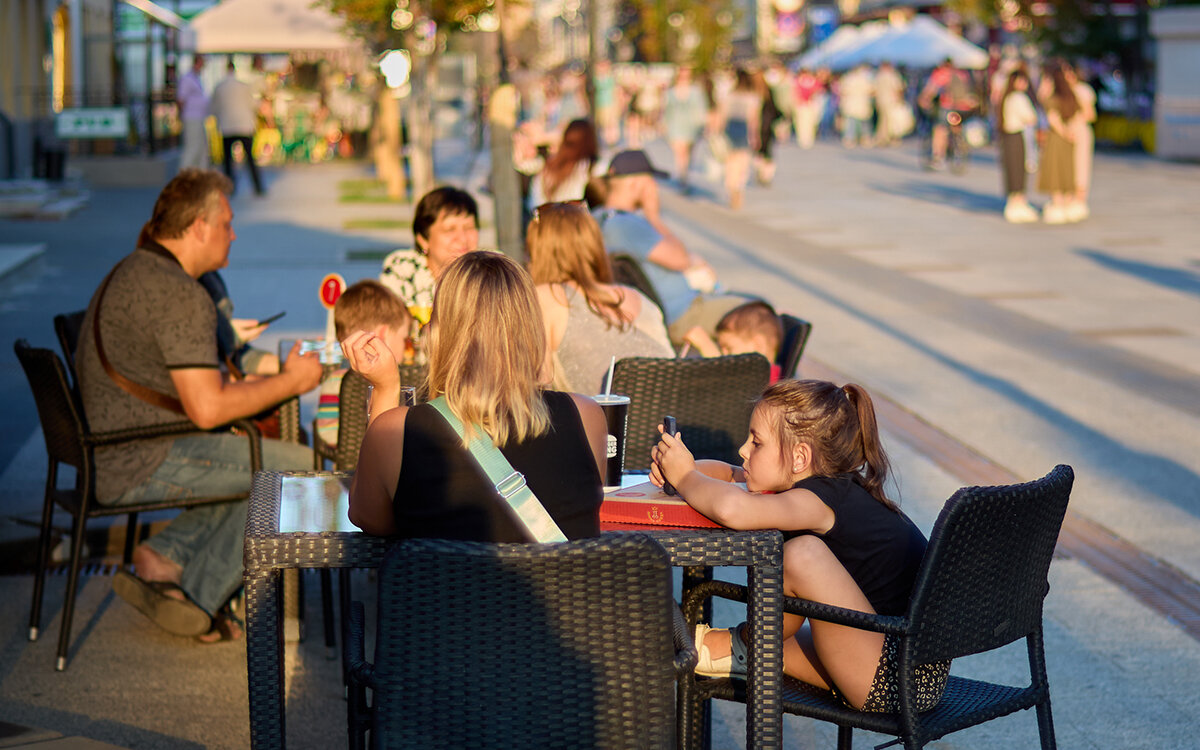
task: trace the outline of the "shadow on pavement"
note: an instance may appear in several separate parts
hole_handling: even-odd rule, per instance
[[[1128,259],[1100,250],[1089,248],[1077,248],[1076,254],[1090,259],[1099,265],[1130,276],[1136,277],[1161,287],[1200,297],[1200,272]]]

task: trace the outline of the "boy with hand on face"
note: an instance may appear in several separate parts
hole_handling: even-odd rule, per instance
[[[780,318],[769,304],[763,301],[752,301],[735,308],[722,317],[717,326],[715,343],[700,326],[692,328],[686,335],[684,348],[681,354],[685,354],[689,346],[705,357],[751,353],[759,353],[771,362],[770,383],[780,380],[782,369],[777,360],[783,337],[783,326]]]

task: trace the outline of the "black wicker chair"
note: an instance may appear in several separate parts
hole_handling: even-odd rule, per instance
[[[614,370],[612,392],[629,396],[631,400],[628,414],[624,467],[626,471],[649,471],[649,451],[659,438],[657,427],[665,415],[674,416],[685,443],[696,458],[710,458],[740,464],[738,450],[748,435],[752,403],[770,381],[770,363],[760,355],[754,353],[710,358],[629,358],[618,360]]]
[[[792,378],[796,376],[797,369],[805,347],[812,330],[812,323],[788,314],[780,315],[783,324],[784,336],[780,348],[777,363],[781,368],[781,378]]]
[[[785,678],[783,711],[838,724],[838,750],[849,750],[854,727],[897,737],[910,750],[920,747],[947,734],[1031,707],[1035,707],[1042,749],[1055,748],[1043,639],[1043,601],[1049,589],[1048,571],[1068,503],[1074,475],[1070,466],[1060,465],[1043,478],[1021,485],[961,488],[946,503],[935,524],[905,616],[878,616],[795,598],[785,598],[785,612],[900,636],[899,714],[866,713],[849,708],[829,692]],[[996,649],[1022,639],[1026,641],[1031,679],[1029,686],[1010,686],[951,676],[940,703],[928,712],[916,713],[914,669],[919,664],[957,658]],[[700,710],[708,698],[745,701],[745,685],[743,680],[690,678],[683,682],[684,703],[690,710],[692,743],[698,742]],[[741,586],[715,581],[697,585],[685,602],[684,612],[693,624],[705,599],[713,595],[745,602],[745,590]]]
[[[372,748],[477,748],[673,748],[675,679],[692,671],[697,656],[672,597],[670,561],[663,549],[647,535],[627,534],[548,545],[495,544],[438,540],[408,540],[397,543],[387,554],[379,574],[378,616],[374,665],[364,662],[363,605],[356,602],[345,646],[351,681],[349,708],[351,747],[362,747],[364,730],[372,729]],[[373,708],[366,707],[365,688],[373,689]]]
[[[72,515],[70,564],[55,668],[62,672],[66,667],[74,605],[87,521],[95,517],[127,515],[124,562],[129,565],[137,533],[138,513],[170,509],[176,509],[247,499],[249,492],[232,496],[155,501],[119,506],[101,506],[95,499],[94,448],[142,439],[203,433],[195,424],[186,421],[101,433],[91,433],[80,401],[68,381],[66,370],[60,358],[51,350],[31,347],[25,340],[17,340],[14,349],[28,379],[36,404],[44,436],[49,462],[39,540],[29,632],[30,641],[38,639],[45,573],[49,558],[54,506],[62,507]],[[252,422],[242,419],[234,423],[245,432],[253,471],[261,468],[261,439]],[[68,489],[58,488],[58,469],[60,464],[75,467],[75,486]]]
[[[75,364],[75,356],[86,310],[80,310],[70,313],[56,315],[54,319],[54,327],[63,355],[67,370],[71,378],[72,385],[78,394],[78,385]]]
[[[663,303],[657,291],[637,259],[630,255],[623,253],[610,253],[609,258],[615,282],[638,289],[661,309],[663,309]]]

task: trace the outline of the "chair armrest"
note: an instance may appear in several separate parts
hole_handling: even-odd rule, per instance
[[[351,686],[374,687],[374,666],[365,660],[364,634],[365,611],[362,602],[352,602],[343,636],[343,655],[347,679]]]
[[[810,618],[870,631],[899,635],[907,632],[908,620],[901,616],[884,616],[835,606],[799,598],[785,597],[783,601],[783,609],[785,613],[802,615]],[[685,600],[685,611],[698,611],[697,600],[714,596],[744,603],[748,601],[748,593],[745,586],[724,581],[707,581],[693,587]]]
[[[285,442],[301,443],[301,429],[300,400],[298,396],[294,396],[279,404],[278,409],[280,429],[280,439]]]
[[[784,597],[783,608],[785,613],[802,615],[809,618],[881,633],[899,635],[906,633],[908,629],[907,617],[899,616],[884,616],[821,603],[799,598]]]
[[[693,636],[681,611],[676,605],[671,607],[673,617],[672,632],[676,652],[674,661],[676,674],[680,676],[690,675],[694,670],[698,660],[698,653],[695,646]]]
[[[194,434],[210,434],[215,431],[202,429],[189,420],[182,420],[174,422],[141,426],[117,430],[84,434],[82,439],[85,445],[94,447],[120,444],[137,440],[161,437],[180,436]],[[249,440],[251,471],[257,471],[262,469],[261,433],[251,419],[238,419],[216,429],[221,430],[236,426]]]

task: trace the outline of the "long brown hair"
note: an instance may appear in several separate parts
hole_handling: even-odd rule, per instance
[[[1032,85],[1028,73],[1023,64],[1013,70],[1008,76],[1004,90],[1000,100],[998,115],[998,124],[1000,133],[1004,133],[1005,123],[1004,117],[1005,103],[1009,95],[1016,91],[1016,82],[1019,80],[1024,80],[1026,84],[1025,93],[1027,97]]]
[[[880,441],[873,403],[867,392],[860,385],[850,384],[840,387],[830,382],[815,380],[782,380],[769,386],[758,399],[755,408],[769,409],[768,415],[775,424],[781,447],[788,462],[794,447],[802,442],[812,449],[812,469],[814,475],[827,477],[842,474],[853,474],[858,482],[879,502],[893,511],[898,511],[898,505],[886,495],[884,488],[889,469],[889,461]]]
[[[549,196],[565,181],[580,162],[586,162],[590,166],[594,164],[598,157],[598,146],[595,128],[589,119],[576,119],[569,123],[564,132],[558,148],[547,160],[542,171],[542,181],[545,195]]]
[[[1067,76],[1064,62],[1056,61],[1048,68],[1053,82],[1053,89],[1047,108],[1056,109],[1064,122],[1068,121],[1080,110],[1080,106]]]
[[[526,233],[526,246],[530,261],[530,272],[535,284],[575,283],[584,295],[589,308],[610,326],[615,325],[624,330],[631,322],[622,312],[621,306],[624,296],[619,291],[615,299],[609,297],[602,287],[613,283],[613,275],[599,226],[583,205],[575,203],[552,203],[538,207]]]
[[[463,422],[470,439],[473,425],[481,427],[497,446],[543,434],[550,428],[549,414],[542,395],[541,372],[546,346],[542,318],[532,281],[525,269],[508,257],[492,251],[474,251],[450,262],[438,283],[430,322],[427,328],[429,363],[427,386],[431,398],[444,394],[453,413]]]

